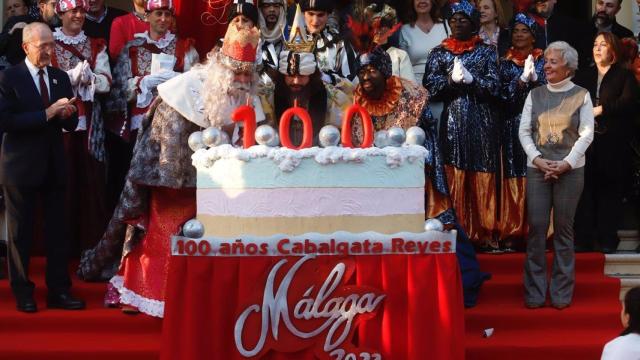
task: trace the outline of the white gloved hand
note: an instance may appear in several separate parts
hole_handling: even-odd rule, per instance
[[[169,80],[181,74],[179,72],[171,71],[162,71],[155,75],[158,77],[158,78],[163,80],[161,83]]]
[[[532,55],[529,55],[525,61],[523,72],[521,76],[520,75],[520,80],[525,83],[527,83],[531,81],[535,82],[538,78],[535,70],[535,66]]]
[[[527,58],[525,62],[525,66],[526,68],[528,64],[529,72],[529,79],[534,82],[538,81],[538,77],[536,72],[534,60],[532,55],[530,54]]]
[[[89,63],[85,60],[82,64],[82,70],[80,74],[80,84],[87,85],[91,83],[95,78],[95,76],[91,68]]]
[[[156,88],[157,86],[165,81],[164,77],[159,74],[152,74],[144,76],[140,82],[140,88],[142,89],[146,89],[150,91]]]
[[[66,71],[70,79],[71,85],[75,87],[76,86],[80,83],[80,79],[83,71],[83,63],[79,62],[75,67],[71,69]]]
[[[454,65],[452,70],[450,74],[451,79],[453,82],[458,84],[462,82],[464,78],[464,74],[462,64],[458,57],[454,57]]]
[[[466,69],[462,64],[461,62],[461,66],[463,74],[463,83],[466,84],[470,84],[472,83],[474,79],[470,72]]]

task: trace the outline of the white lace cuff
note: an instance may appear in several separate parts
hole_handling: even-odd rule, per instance
[[[127,289],[124,285],[124,280],[122,276],[115,275],[109,282],[117,289],[120,294],[120,302],[129,305],[136,307],[141,312],[151,316],[162,318],[164,314],[164,301],[162,301],[146,298],[137,294],[131,290]]]

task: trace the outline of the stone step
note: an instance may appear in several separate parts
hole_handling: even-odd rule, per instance
[[[628,276],[620,276],[620,293],[619,297],[621,301],[623,300],[625,295],[628,290],[634,287],[640,286],[640,277]]]
[[[640,278],[640,254],[632,253],[619,253],[615,254],[609,254],[605,255],[606,260],[604,269],[605,275],[616,277],[623,277],[621,276],[632,277],[636,276]]]
[[[640,232],[636,230],[619,230],[618,235],[620,242],[618,247],[618,251],[635,251],[640,244]]]

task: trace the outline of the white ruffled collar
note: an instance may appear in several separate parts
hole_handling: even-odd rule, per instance
[[[87,40],[87,37],[82,29],[78,35],[72,36],[64,34],[61,27],[57,27],[53,33],[54,39],[62,42],[68,45],[75,45],[83,43]]]
[[[169,31],[160,39],[156,41],[150,38],[149,31],[145,31],[144,33],[138,33],[134,35],[137,38],[144,38],[147,42],[148,43],[156,45],[159,49],[163,49],[170,45],[171,43],[175,38],[175,34],[174,34]]]

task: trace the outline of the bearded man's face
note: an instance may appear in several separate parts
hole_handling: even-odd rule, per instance
[[[240,71],[242,72],[235,72],[233,77],[233,81],[232,85],[230,89],[230,95],[234,95],[236,96],[246,94],[248,95],[251,88],[253,78],[253,74],[250,72],[246,72]]]
[[[303,91],[305,87],[309,84],[310,80],[310,76],[300,75],[286,75],[284,78],[286,84],[289,88],[291,92],[295,94]]]

